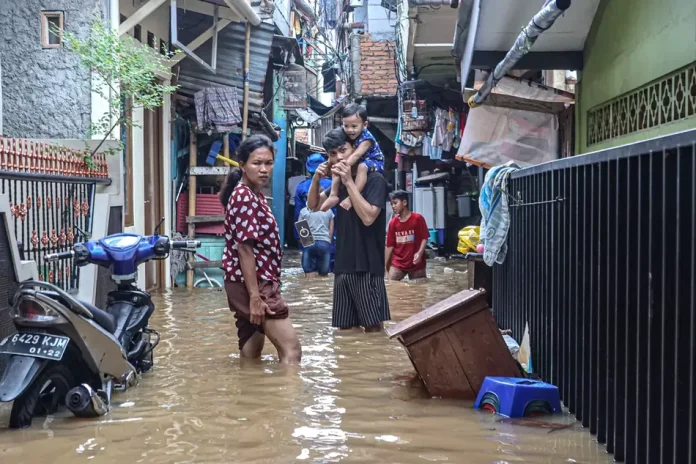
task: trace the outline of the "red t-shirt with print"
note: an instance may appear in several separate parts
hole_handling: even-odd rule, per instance
[[[413,264],[414,255],[418,250],[423,240],[428,240],[429,234],[426,222],[423,216],[415,212],[411,212],[407,220],[402,222],[398,216],[393,217],[389,224],[386,241],[386,247],[393,247],[391,266],[392,266],[404,272],[412,272],[424,269],[426,265],[425,257],[422,257],[418,264]]]
[[[226,246],[223,253],[222,262],[226,281],[235,282],[243,282],[237,248],[237,243],[251,242],[256,260],[256,271],[258,280],[275,281],[280,281],[282,250],[280,245],[278,225],[265,198],[262,193],[255,194],[247,185],[239,183],[232,192],[226,210],[226,218],[224,224]]]

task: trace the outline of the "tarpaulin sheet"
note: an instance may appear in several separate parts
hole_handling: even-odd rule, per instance
[[[522,168],[558,159],[558,120],[554,114],[486,106],[481,106],[470,110],[458,152],[457,158],[464,161],[489,168],[513,161]]]

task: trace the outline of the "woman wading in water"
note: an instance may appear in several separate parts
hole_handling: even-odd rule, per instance
[[[226,244],[222,259],[225,276],[225,288],[230,308],[235,314],[241,356],[247,358],[260,358],[266,335],[277,349],[280,362],[284,364],[299,363],[301,358],[301,345],[289,318],[289,307],[281,296],[280,285],[282,250],[277,223],[261,190],[270,178],[274,162],[275,149],[270,139],[265,136],[259,135],[247,138],[239,147],[237,153],[240,169],[231,170],[220,192],[220,200],[227,210],[224,226]]]

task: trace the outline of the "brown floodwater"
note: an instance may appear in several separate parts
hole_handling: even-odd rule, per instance
[[[554,419],[572,426],[558,431],[501,422],[497,417],[472,410],[470,403],[427,398],[402,347],[382,334],[339,334],[331,328],[331,279],[302,279],[296,255],[288,257],[284,271],[284,291],[303,346],[302,366],[286,368],[277,364],[273,347],[268,342],[262,362],[240,362],[233,320],[222,291],[201,288],[191,292],[179,289],[155,297],[156,311],[150,324],[162,333],[162,341],[155,353],[155,367],[134,389],[115,395],[112,412],[97,420],[80,420],[64,414],[35,421],[30,429],[15,431],[0,428],[0,463],[221,463],[402,463],[612,463],[602,447],[569,416]],[[388,284],[393,321],[398,321],[464,288],[465,276],[461,262],[430,262],[428,282]],[[0,424],[8,424],[9,407],[0,406]]]

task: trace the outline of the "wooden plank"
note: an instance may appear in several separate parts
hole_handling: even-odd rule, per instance
[[[125,35],[128,31],[141,22],[156,10],[162,5],[168,1],[166,0],[150,0],[142,6],[129,18],[119,25],[119,36]]]
[[[401,334],[400,338],[404,340],[407,346],[415,342],[432,335],[460,321],[481,310],[488,310],[486,302],[483,297],[473,302],[468,303],[465,307],[460,307],[455,310],[443,313],[436,317],[428,320],[428,322],[408,330]]]
[[[197,261],[193,262],[189,262],[185,265],[187,270],[199,269],[203,269],[222,268],[222,261]]]
[[[200,216],[186,216],[186,222],[190,225],[204,223],[215,223],[224,222],[225,218],[225,215],[204,215]]]
[[[186,46],[190,51],[194,51],[202,45],[213,37],[215,27],[211,27],[204,32],[199,36],[188,44]],[[183,52],[179,52],[170,59],[168,63],[170,67],[175,65],[184,59],[187,55]],[[218,32],[225,28],[225,27],[233,22],[227,19],[221,19],[218,23],[216,28]]]
[[[197,159],[197,147],[196,124],[191,124],[190,133],[189,162],[189,170],[196,167]],[[189,176],[189,191],[188,200],[189,198],[188,212],[189,216],[195,216],[196,206],[196,202],[197,180],[196,176]],[[194,270],[188,270],[186,281],[187,288],[193,288],[194,282]],[[188,223],[188,238],[192,240],[195,238],[195,223]],[[192,254],[188,257],[189,262],[193,262],[193,256]]]
[[[408,348],[409,355],[415,368],[421,377],[430,395],[448,398],[457,398],[475,400],[476,395],[471,386],[446,335],[442,331],[441,333],[415,343]]]
[[[461,367],[464,372],[471,387],[477,396],[486,376],[505,377],[520,377],[520,371],[506,346],[497,326],[494,331],[488,321],[493,319],[488,310],[483,310],[447,328],[444,332],[449,340]]]
[[[197,167],[189,168],[189,175],[194,176],[223,176],[228,174],[230,169],[229,166],[203,166]]]
[[[206,15],[212,17],[215,13],[216,4],[219,8],[218,12],[218,16],[220,20],[226,19],[232,22],[244,22],[245,18],[236,14],[223,3],[225,2],[215,2],[211,3],[206,1],[196,0],[186,0],[177,2],[177,8],[180,9]]]
[[[483,299],[483,292],[476,290],[465,290],[435,304],[415,315],[385,330],[388,337],[392,338],[396,336],[409,331],[417,327],[426,325],[432,320],[463,306],[472,304]],[[472,311],[468,310],[464,313],[458,314],[458,319],[464,317]]]

